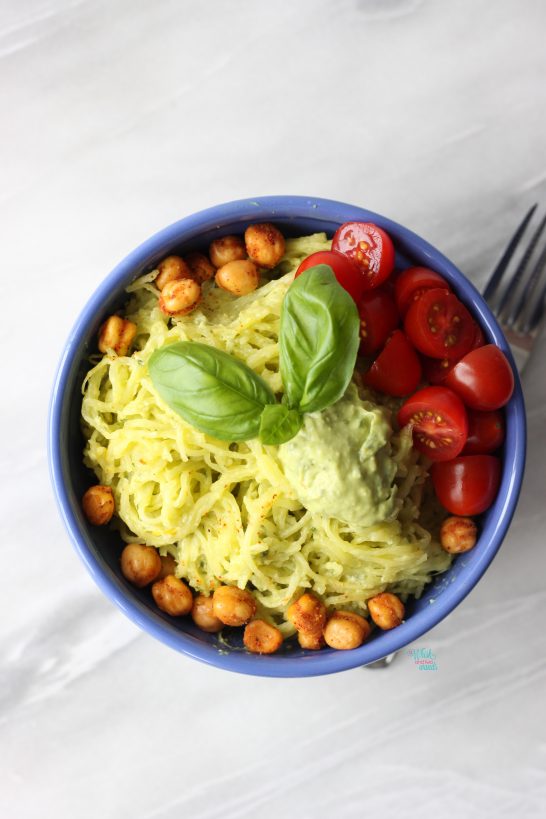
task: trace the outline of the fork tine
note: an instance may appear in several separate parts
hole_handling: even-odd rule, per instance
[[[537,208],[537,203],[530,208],[530,209],[518,227],[502,256],[497,266],[494,270],[483,292],[483,297],[488,302],[493,296],[515,251],[528,224]]]
[[[521,317],[526,305],[529,301],[546,263],[546,246],[545,246],[536,262],[523,290],[520,295],[516,305],[511,311],[507,319],[507,325],[514,326]],[[531,243],[533,247],[530,246],[530,252],[526,253],[522,260],[522,264],[529,258],[538,240],[546,225],[546,217],[544,217]]]
[[[530,316],[525,322],[521,329],[521,333],[524,334],[533,332],[539,325],[546,310],[546,283],[545,281],[540,295]],[[546,248],[542,255],[546,257]]]

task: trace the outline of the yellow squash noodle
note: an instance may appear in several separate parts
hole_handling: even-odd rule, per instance
[[[133,355],[117,357],[113,352],[103,355],[87,374],[83,387],[82,417],[86,440],[84,460],[102,483],[112,487],[123,540],[148,544],[176,558],[177,575],[186,579],[195,590],[208,595],[220,583],[250,588],[255,593],[261,616],[280,624],[285,636],[294,630],[283,618],[287,607],[299,592],[310,588],[320,595],[328,606],[366,613],[366,599],[386,589],[402,594],[419,596],[433,575],[446,570],[451,559],[418,520],[426,472],[406,433],[395,432],[391,443],[398,470],[396,479],[401,507],[396,520],[356,530],[326,514],[313,514],[302,506],[284,475],[274,446],[264,446],[258,439],[236,443],[221,442],[193,428],[165,404],[154,390],[146,366],[154,350],[173,341],[191,340],[215,346],[242,359],[266,381],[276,393],[281,393],[278,336],[282,301],[299,262],[309,254],[331,246],[324,233],[297,239],[287,239],[286,254],[271,279],[247,296],[236,298],[207,282],[203,287],[203,299],[198,309],[184,318],[170,320],[158,309],[158,292],[153,283],[157,270],[142,276],[128,288],[128,302],[124,315],[138,327]]]

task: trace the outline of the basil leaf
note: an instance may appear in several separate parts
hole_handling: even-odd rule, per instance
[[[324,409],[341,398],[352,378],[359,344],[359,316],[355,302],[337,281],[330,266],[321,264],[308,269],[294,280],[287,292],[282,306],[280,328],[280,369],[288,406],[303,412],[312,412]]]
[[[247,440],[258,436],[262,411],[267,404],[275,402],[274,394],[266,383],[243,362],[224,352],[205,344],[183,341],[164,346],[152,354],[148,367],[154,387],[166,403],[185,420],[198,429],[218,439],[232,441]]]
[[[300,429],[303,423],[303,419],[301,414],[297,410],[291,409],[282,404],[276,404],[272,405],[267,405],[262,412],[260,424],[259,436],[262,443],[270,445],[279,445],[293,438]]]

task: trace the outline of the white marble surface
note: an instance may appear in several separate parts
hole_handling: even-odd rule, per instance
[[[439,671],[423,673],[403,654],[388,672],[357,670],[332,677],[281,681],[234,676],[190,661],[142,634],[97,591],[73,552],[54,505],[46,467],[45,420],[50,386],[61,347],[77,312],[106,272],[135,245],[163,225],[200,208],[237,197],[292,192],[347,200],[383,212],[424,234],[481,285],[517,221],[533,200],[546,201],[544,3],[539,0],[337,0],[279,0],[275,2],[171,0],[2,0],[0,19],[1,184],[2,318],[2,488],[0,599],[0,816],[4,819],[145,819],[277,817],[407,817],[426,812],[447,819],[546,815],[544,613],[546,602],[545,498],[546,340],[524,377],[532,443],[523,495],[510,535],[483,581],[451,617],[415,645],[436,652]]]

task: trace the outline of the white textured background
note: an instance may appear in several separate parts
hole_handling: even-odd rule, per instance
[[[403,654],[388,672],[358,670],[327,678],[279,681],[231,675],[197,664],[143,635],[97,591],[72,550],[55,509],[46,469],[45,415],[56,362],[75,315],[107,271],[133,247],[159,228],[197,209],[234,198],[275,193],[307,194],[346,200],[389,215],[430,239],[480,285],[530,203],[546,199],[546,5],[540,0],[260,0],[2,0],[0,7],[0,204],[2,391],[0,621],[0,814],[3,819],[191,819],[406,817],[427,813],[446,819],[546,815],[545,580],[545,340],[524,376],[532,443],[523,495],[510,535],[484,580],[452,616],[416,645],[436,651],[439,671],[423,673]]]

